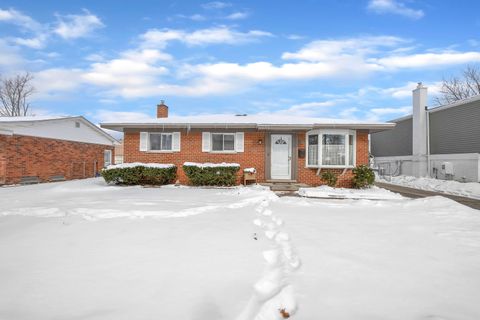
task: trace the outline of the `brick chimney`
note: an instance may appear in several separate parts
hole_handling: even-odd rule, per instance
[[[157,118],[168,118],[168,107],[169,106],[165,105],[164,100],[161,100],[160,104],[157,105]]]

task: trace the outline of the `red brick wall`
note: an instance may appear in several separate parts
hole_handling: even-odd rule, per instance
[[[238,173],[238,182],[240,183],[243,176],[243,168],[254,167],[257,171],[257,177],[259,177],[259,182],[264,182],[265,172],[265,155],[264,150],[265,136],[265,132],[244,132],[244,148],[245,152],[232,154],[218,153],[210,153],[202,152],[202,132],[181,132],[181,152],[171,153],[139,152],[139,147],[140,135],[137,131],[136,133],[125,133],[124,138],[124,163],[135,162],[171,163],[176,165],[178,169],[177,172],[178,178],[182,184],[188,184],[188,180],[183,171],[182,166],[184,162],[206,162],[219,163],[224,162],[241,164],[241,169]],[[262,144],[258,144],[258,140],[262,140]]]
[[[124,162],[135,162],[172,163],[178,166],[177,174],[179,179],[182,184],[187,184],[188,180],[181,169],[184,162],[188,161],[193,162],[211,162],[215,163],[226,162],[233,162],[241,164],[241,168],[254,167],[257,169],[257,182],[265,182],[265,137],[267,133],[263,132],[245,132],[245,152],[232,154],[219,154],[202,152],[201,147],[202,136],[201,132],[181,132],[181,152],[171,153],[139,152],[139,145],[140,135],[138,131],[124,134]],[[305,168],[305,159],[298,159],[297,164],[297,181],[303,183],[316,186],[323,184],[319,176],[316,175],[317,169],[313,169]],[[356,165],[368,164],[368,131],[364,131],[358,130],[356,137]],[[344,187],[351,187],[351,181],[352,173],[350,169],[342,175],[343,169],[330,169],[339,175],[337,185]],[[299,133],[297,136],[299,149],[305,149],[305,133]],[[238,175],[238,182],[240,182],[243,172],[241,169]],[[261,138],[262,144],[257,143]],[[293,153],[297,153],[296,149]]]
[[[77,142],[61,140],[17,135],[11,136],[0,135],[0,150],[3,150],[6,168],[6,184],[19,183],[22,176],[38,176],[41,181],[47,181],[52,175],[63,175],[66,179],[70,179],[92,177],[103,167],[104,159],[104,150],[112,150],[112,158],[114,153],[113,146]],[[95,167],[95,160],[97,164]]]

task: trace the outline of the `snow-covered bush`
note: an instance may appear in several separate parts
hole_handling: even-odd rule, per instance
[[[172,164],[159,164],[137,163],[127,163],[123,164],[109,166],[102,170],[101,174],[107,183],[111,183],[129,185],[162,185],[172,183],[175,181],[176,177],[177,167]]]
[[[322,172],[320,176],[322,180],[326,182],[327,185],[334,188],[337,182],[337,177],[334,172],[328,170],[323,172]]]
[[[191,184],[197,186],[231,186],[236,184],[237,180],[236,175],[240,168],[240,165],[235,163],[200,163],[184,162],[183,169]]]
[[[364,188],[372,186],[375,180],[375,176],[373,170],[367,166],[365,165],[361,165],[356,167],[352,170],[354,176],[352,179],[354,189],[355,188]]]

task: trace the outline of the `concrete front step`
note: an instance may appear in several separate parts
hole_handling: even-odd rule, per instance
[[[274,184],[269,188],[273,191],[297,191],[299,190],[299,186],[292,184]]]

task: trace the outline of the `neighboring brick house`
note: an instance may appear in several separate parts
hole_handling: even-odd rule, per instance
[[[80,115],[76,117],[0,117],[0,184],[14,184],[24,182],[42,182],[92,177],[96,176],[100,169],[107,165],[112,163],[114,146],[118,141]]]
[[[157,118],[150,121],[123,123],[101,123],[102,128],[124,132],[124,163],[139,162],[172,163],[178,166],[178,178],[183,185],[189,183],[182,169],[183,162],[239,163],[242,169],[252,167],[257,169],[257,182],[296,182],[317,185],[323,184],[319,175],[324,170],[334,170],[338,175],[338,186],[351,187],[352,168],[361,164],[369,164],[368,137],[371,130],[379,131],[393,128],[396,124],[386,123],[367,123],[338,120],[269,115],[207,115],[183,117],[168,117],[168,107],[161,103],[157,108]],[[240,170],[238,178],[240,182],[243,170]]]

